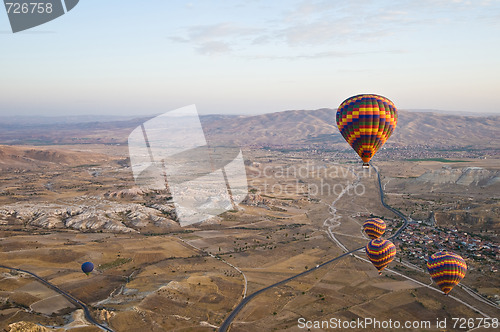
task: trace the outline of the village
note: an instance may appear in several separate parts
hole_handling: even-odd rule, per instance
[[[478,235],[447,228],[430,226],[421,221],[411,221],[405,232],[400,235],[397,242],[399,245],[400,250],[409,261],[418,266],[424,265],[430,255],[438,251],[450,251],[460,255],[467,261],[469,270],[477,269],[481,272],[489,272],[494,273],[498,272],[500,256],[500,246],[486,239],[485,237]]]

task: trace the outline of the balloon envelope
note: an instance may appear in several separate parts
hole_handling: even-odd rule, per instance
[[[363,94],[347,98],[339,107],[336,114],[336,120],[339,131],[347,142],[358,154],[364,162],[363,166],[368,166],[369,161],[378,150],[389,138],[396,127],[398,115],[397,110],[392,101],[384,97],[372,94]]]
[[[367,235],[372,239],[374,239],[378,238],[384,234],[386,228],[386,224],[385,223],[382,219],[378,218],[373,218],[366,220],[363,225],[364,230]]]
[[[448,294],[453,288],[456,285],[464,278],[467,270],[467,265],[462,257],[453,253],[444,251],[436,253],[429,257],[427,264],[427,268],[432,278],[445,294]]]
[[[89,262],[84,262],[81,267],[82,271],[88,275],[93,271],[94,267],[93,263]]]
[[[374,266],[379,270],[379,275],[381,272],[394,258],[396,254],[396,247],[391,241],[378,238],[370,241],[366,247],[366,252],[368,257]]]

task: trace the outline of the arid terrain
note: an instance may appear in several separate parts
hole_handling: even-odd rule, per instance
[[[384,217],[388,225],[386,238],[402,225],[402,219],[381,205],[375,169],[364,170],[336,129],[332,110],[325,109],[314,111],[290,111],[250,117],[208,116],[201,119],[209,145],[242,146],[250,193],[240,206],[200,224],[180,227],[168,190],[145,190],[134,183],[127,147],[127,135],[146,119],[76,123],[6,123],[0,127],[0,192],[0,265],[30,271],[87,304],[94,319],[114,331],[215,331],[244,297],[269,285],[312,268],[353,249],[363,247],[369,241],[362,231],[362,222],[372,216]],[[461,330],[451,325],[452,318],[500,318],[500,241],[497,235],[500,227],[500,116],[468,117],[401,111],[397,130],[372,163],[379,171],[387,203],[411,218],[412,222],[395,242],[399,254],[380,277],[362,250],[321,267],[304,276],[259,294],[243,308],[231,325],[230,331],[299,331],[298,320],[321,321],[333,318],[349,321],[368,317],[383,321],[432,321],[433,327],[407,329],[436,331],[435,320],[448,319],[447,330]],[[26,273],[0,268],[0,328],[7,331],[99,331],[72,302]],[[462,283],[447,298],[431,283],[424,264],[429,255],[441,249],[453,250],[465,258],[469,269]],[[88,277],[79,268],[84,261],[92,261],[96,268]]]

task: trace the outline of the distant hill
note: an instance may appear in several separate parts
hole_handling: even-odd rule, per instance
[[[400,115],[397,128],[393,135],[388,143],[404,145],[423,144],[439,146],[443,145],[448,146],[452,145],[464,147],[464,146],[493,147],[498,148],[500,145],[499,125],[500,127],[500,115],[487,117],[447,115],[432,113],[421,113],[400,111]]]
[[[328,109],[322,109],[314,111],[309,111],[301,110],[280,112],[247,117],[225,119],[214,121],[209,117],[201,120],[204,127],[208,139],[225,140],[234,140],[239,144],[244,146],[265,145],[309,145],[319,143],[339,143],[343,140],[338,131],[335,121],[335,111]]]
[[[227,119],[222,125],[221,121],[206,122],[207,133],[214,137],[237,137],[240,144],[245,145],[300,145],[345,143],[337,128],[335,120],[336,110],[328,109],[322,109],[311,111],[298,110],[274,113],[242,118]],[[445,115],[427,112],[423,113],[404,111],[399,111],[398,125],[387,145],[409,146],[418,144],[433,146],[464,146],[500,147],[500,116],[490,116],[486,117]]]
[[[411,112],[424,113],[433,113],[445,115],[460,116],[469,116],[478,117],[493,116],[497,116],[498,114],[499,113],[487,112],[483,112],[461,111],[450,111],[446,110],[430,109],[408,109],[407,111]]]
[[[318,110],[295,110],[252,116],[205,115],[200,118],[210,144],[218,145],[235,143],[243,146],[299,146],[308,147],[316,145],[326,145],[345,144],[337,128],[335,121],[335,109],[320,109]],[[397,128],[386,146],[403,146],[426,145],[432,147],[446,146],[500,148],[500,115],[490,116],[468,116],[409,111],[400,110]],[[24,144],[35,145],[68,144],[127,144],[127,137],[133,129],[151,117],[111,121],[107,118],[90,122],[69,122],[65,119],[38,123],[33,120],[28,123],[0,123],[0,144]]]
[[[4,170],[12,168],[17,169],[38,169],[46,167],[52,167],[56,165],[73,166],[86,165],[98,163],[108,160],[107,156],[99,154],[86,152],[64,150],[60,149],[49,149],[36,147],[10,146],[6,146],[0,145],[0,170]]]

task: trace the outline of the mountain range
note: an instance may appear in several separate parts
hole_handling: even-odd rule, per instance
[[[305,147],[317,145],[345,144],[337,128],[335,121],[335,109],[325,109],[315,110],[295,110],[251,116],[207,115],[200,117],[209,144],[237,144],[241,146],[301,146]],[[496,149],[500,147],[500,115],[484,116],[471,116],[409,111],[399,110],[398,125],[392,136],[387,142],[387,146],[405,146],[424,145],[432,147],[448,146],[492,148]],[[95,121],[73,122],[63,118],[59,121],[48,122],[46,118],[38,123],[33,119],[28,123],[15,122],[12,117],[9,121],[0,121],[0,144],[17,145],[97,144],[127,144],[129,132],[152,117],[128,119],[118,118],[114,121],[109,117],[102,118],[97,117]]]

